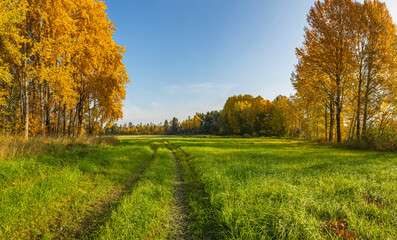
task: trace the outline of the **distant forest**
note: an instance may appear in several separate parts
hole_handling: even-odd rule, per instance
[[[124,134],[141,135],[164,134],[176,135],[177,134],[186,134],[190,135],[195,134],[237,135],[268,136],[283,136],[287,134],[298,135],[300,128],[290,128],[290,123],[288,114],[291,102],[287,97],[279,95],[274,101],[265,100],[260,96],[255,98],[250,95],[239,95],[228,98],[223,111],[213,111],[205,113],[196,113],[196,115],[181,122],[175,117],[169,121],[165,119],[164,123],[154,124],[154,123],[133,125],[132,123],[119,125],[115,124],[112,127],[105,130],[106,134]]]

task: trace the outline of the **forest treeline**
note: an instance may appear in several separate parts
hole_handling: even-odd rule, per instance
[[[98,133],[107,124],[122,118],[122,101],[125,97],[125,86],[129,81],[125,67],[122,61],[125,49],[113,42],[113,34],[116,29],[105,12],[106,7],[104,2],[92,0],[1,0],[0,5],[0,133],[4,135],[15,135],[22,134],[26,137],[40,135],[71,135],[87,133],[92,134]]]
[[[265,100],[260,96],[255,98],[249,95],[230,97],[225,104],[223,110],[196,115],[180,123],[176,118],[157,125],[151,124],[134,126],[125,124],[121,126],[114,125],[107,133],[128,134],[154,134],[158,133],[175,134],[203,134],[277,136],[288,136],[322,140],[339,143],[344,142],[365,148],[397,150],[397,46],[396,27],[385,4],[377,0],[360,2],[349,0],[325,0],[316,2],[307,15],[308,26],[304,29],[304,41],[302,46],[296,49],[297,63],[291,77],[291,81],[296,93],[289,97],[279,96],[273,101]]]
[[[295,130],[290,130],[290,110],[292,107],[292,103],[287,97],[280,95],[273,101],[265,100],[260,96],[255,98],[250,95],[240,95],[230,97],[225,104],[223,110],[204,113],[196,113],[193,118],[189,118],[181,122],[175,117],[169,121],[165,119],[164,123],[152,124],[154,123],[133,125],[132,123],[119,125],[115,123],[112,127],[105,130],[106,134],[144,135],[161,134],[167,134],[171,135],[182,134],[205,134],[228,135],[274,136],[284,136],[289,134],[298,136],[301,129],[296,128]]]

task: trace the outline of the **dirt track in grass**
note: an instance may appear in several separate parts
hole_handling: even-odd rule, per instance
[[[175,210],[173,214],[175,239],[185,239],[189,236],[188,229],[188,222],[186,202],[185,198],[186,190],[185,183],[181,175],[181,168],[179,160],[174,152],[172,153],[174,159],[175,167],[175,178],[176,182],[175,187],[176,188],[174,196],[175,202]]]

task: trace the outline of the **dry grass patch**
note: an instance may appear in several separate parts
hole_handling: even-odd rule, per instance
[[[117,144],[118,140],[113,137],[104,137],[84,136],[80,136],[75,138],[61,137],[34,137],[27,140],[21,137],[15,136],[0,136],[0,160],[11,159],[25,157],[37,156],[41,154],[50,152],[53,153],[58,153],[66,150],[70,150],[74,148],[74,146],[79,144],[86,145],[90,145],[94,144],[102,146],[112,146]]]

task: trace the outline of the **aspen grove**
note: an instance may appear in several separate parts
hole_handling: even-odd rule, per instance
[[[122,61],[125,49],[114,42],[113,34],[116,29],[105,12],[106,7],[104,2],[89,0],[74,1],[70,0],[2,0],[0,4],[0,133],[5,134],[22,134],[26,137],[40,135],[65,135],[94,134],[99,132],[106,125],[122,118],[122,101],[125,97],[125,92],[126,85],[129,81],[125,67]]]
[[[305,28],[305,39],[302,47],[296,49],[298,63],[292,77],[292,83],[297,92],[296,97],[296,103],[303,119],[306,118],[308,123],[317,125],[322,122],[321,127],[325,140],[333,141],[336,129],[336,142],[349,141],[374,141],[396,143],[397,121],[397,94],[396,67],[397,62],[396,27],[385,4],[377,0],[360,2],[349,0],[326,0],[324,1],[316,1],[307,16],[308,27]]]

